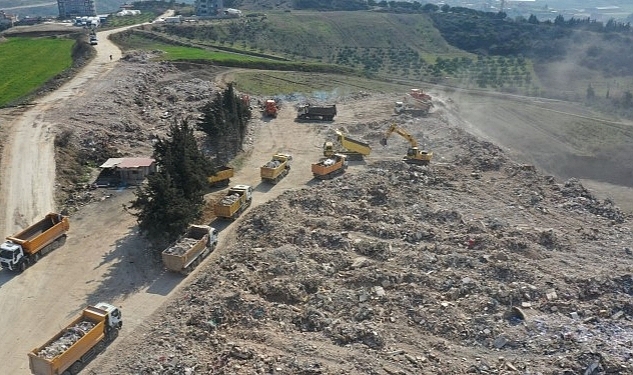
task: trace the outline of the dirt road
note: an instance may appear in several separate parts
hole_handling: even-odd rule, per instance
[[[0,325],[6,328],[0,340],[0,360],[3,364],[3,374],[28,374],[27,351],[42,343],[88,300],[92,300],[91,293],[99,287],[100,283],[94,280],[102,280],[109,269],[102,266],[117,260],[119,243],[102,242],[98,235],[101,231],[106,230],[117,233],[116,238],[122,238],[134,223],[132,219],[115,209],[104,213],[100,220],[103,226],[94,227],[94,222],[82,227],[82,216],[71,218],[70,238],[63,250],[52,253],[31,269],[20,275],[15,275],[5,270],[0,270],[0,299],[5,302],[0,306]],[[3,125],[9,137],[4,143],[1,171],[2,184],[0,189],[0,225],[3,234],[10,234],[30,224],[43,215],[54,210],[55,169],[54,146],[54,128],[59,124],[47,121],[46,112],[53,107],[63,106],[67,102],[98,88],[101,82],[111,79],[110,74],[121,54],[120,50],[106,38],[118,29],[98,33],[97,57],[74,78],[59,89],[39,99],[37,103],[22,114],[7,116],[14,119]],[[126,288],[135,279],[125,277]],[[107,228],[110,222],[120,224],[115,228]],[[126,201],[125,194],[118,198]]]

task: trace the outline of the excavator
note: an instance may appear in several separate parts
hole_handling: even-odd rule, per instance
[[[419,150],[417,141],[408,133],[404,130],[400,128],[394,122],[389,128],[380,142],[383,146],[387,146],[387,141],[391,134],[395,132],[400,135],[407,140],[410,144],[407,154],[403,157],[403,161],[409,164],[424,165],[428,165],[433,157],[433,152],[431,151]]]

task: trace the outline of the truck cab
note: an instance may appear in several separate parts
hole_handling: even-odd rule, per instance
[[[247,185],[238,184],[229,189],[229,194],[238,193],[236,194],[244,195],[246,201],[250,201],[252,199],[252,195],[253,189],[251,186]]]
[[[114,328],[119,329],[122,325],[122,317],[121,310],[117,307],[104,302],[100,302],[93,306],[107,312],[107,324],[110,328]]]
[[[209,227],[209,241],[207,245],[210,248],[215,248],[218,242],[218,230],[213,227]]]
[[[27,262],[27,258],[23,249],[22,246],[11,241],[8,240],[0,245],[0,265],[2,268],[6,268],[13,271],[21,268],[21,266]]]

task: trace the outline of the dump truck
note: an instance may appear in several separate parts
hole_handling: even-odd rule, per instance
[[[230,178],[234,177],[234,168],[227,166],[221,166],[217,168],[217,172],[213,175],[208,177],[208,182],[212,187],[223,186],[228,186],[230,182]]]
[[[330,179],[340,174],[344,173],[348,165],[347,159],[346,155],[340,154],[335,154],[331,157],[322,159],[317,163],[313,163],[311,167],[312,172],[314,177],[321,180]]]
[[[312,120],[329,121],[333,121],[333,120],[337,113],[336,105],[327,105],[319,106],[306,104],[299,107],[297,117],[298,120]]]
[[[273,155],[270,161],[260,168],[260,175],[263,182],[267,182],[272,184],[276,184],[289,173],[290,169],[290,162],[292,159],[292,155],[278,153]]]
[[[250,206],[252,199],[252,187],[248,185],[235,185],[234,187],[230,188],[225,196],[214,205],[214,211],[217,218],[233,220],[240,216],[243,211]]]
[[[332,157],[335,153],[346,155],[348,160],[363,160],[363,158],[371,153],[371,148],[369,144],[355,139],[350,138],[342,133],[340,130],[336,130],[338,142],[345,150],[336,150],[334,142],[325,142],[323,148],[323,155],[326,157]]]
[[[65,243],[66,233],[69,229],[69,222],[67,217],[57,213],[49,213],[43,219],[21,231],[11,236],[7,237],[5,242],[0,245],[0,267],[13,271],[23,271],[29,266],[37,262],[41,257]]]
[[[216,246],[218,241],[217,231],[215,228],[205,225],[190,225],[186,233],[170,246],[161,253],[163,263],[168,270],[185,274],[189,274],[205,257],[211,253]]]
[[[411,89],[409,93],[405,96],[403,101],[398,101],[395,103],[394,112],[397,114],[409,114],[413,116],[424,116],[428,114],[430,110],[434,106],[432,102],[432,97],[420,89]]]
[[[265,101],[263,106],[263,110],[262,112],[264,116],[269,117],[276,118],[279,110],[278,104],[275,100],[271,99]]]
[[[96,305],[87,307],[64,328],[43,345],[34,349],[28,353],[29,365],[32,375],[77,375],[87,363],[105,348],[107,344],[116,338],[122,325],[122,317],[120,309],[108,303],[101,302]]]

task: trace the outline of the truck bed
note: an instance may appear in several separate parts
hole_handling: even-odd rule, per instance
[[[68,218],[58,214],[50,213],[45,216],[45,218],[14,235],[6,238],[9,240],[22,246],[24,250],[31,254],[37,252],[47,245],[64,235],[69,229],[69,225]]]
[[[13,237],[21,240],[26,241],[30,240],[53,227],[53,226],[57,224],[62,220],[57,218],[55,214],[48,214],[41,220],[37,222],[26,228],[20,232],[12,236]]]
[[[67,369],[78,360],[104,338],[105,334],[105,311],[93,307],[88,307],[83,311],[81,315],[74,320],[67,326],[49,340],[43,345],[33,350],[28,354],[29,358],[29,366],[33,374],[38,375],[53,375],[60,374]]]
[[[370,154],[371,148],[369,144],[361,141],[346,137],[345,137],[340,140],[342,146],[346,148],[347,150],[358,153],[365,156]]]
[[[208,177],[208,182],[212,185],[228,185],[230,181],[229,181],[234,175],[234,168],[226,166],[220,166],[217,170],[216,174]]]
[[[313,163],[311,169],[314,175],[323,176],[333,172],[341,168],[342,168],[342,161],[330,158],[322,160],[318,163]]]
[[[208,246],[209,240],[208,229],[192,226],[184,236],[171,246],[164,250],[161,255],[163,262],[167,269],[178,272],[180,272],[187,267],[191,260],[195,259]]]
[[[230,218],[240,207],[242,203],[243,197],[238,194],[231,194],[223,197],[222,200],[215,205],[214,210],[216,216]]]

